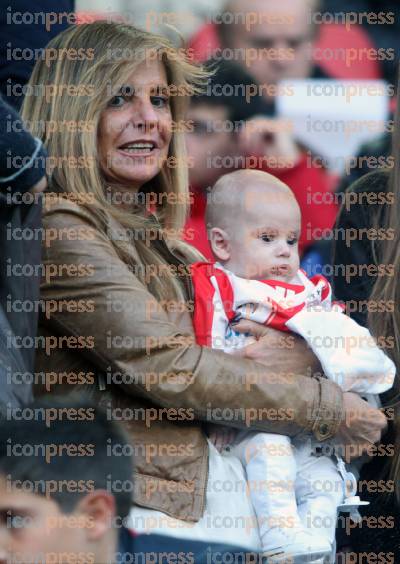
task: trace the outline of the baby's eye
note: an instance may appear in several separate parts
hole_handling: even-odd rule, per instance
[[[291,238],[287,240],[287,242],[289,245],[293,245],[297,244],[298,240],[298,238]]]
[[[297,49],[301,46],[304,41],[304,39],[302,38],[295,38],[297,39],[292,39],[288,41],[289,48],[296,50]]]
[[[264,234],[262,236],[261,234],[261,239],[265,242],[271,242],[273,241],[273,237],[272,235]]]

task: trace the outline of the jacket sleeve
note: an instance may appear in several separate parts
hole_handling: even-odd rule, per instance
[[[116,253],[106,234],[102,234],[78,206],[74,210],[51,213],[45,217],[46,236],[44,246],[44,278],[41,297],[57,311],[48,316],[47,327],[60,338],[67,335],[73,336],[86,346],[82,353],[101,370],[125,375],[123,385],[125,393],[142,397],[163,408],[184,408],[193,410],[194,418],[222,423],[241,428],[245,426],[293,436],[305,431],[313,431],[320,441],[335,434],[342,418],[342,393],[338,386],[326,380],[304,376],[311,369],[304,362],[294,361],[284,348],[271,350],[271,362],[268,368],[252,361],[239,358],[195,344],[193,335],[184,334],[170,321],[166,312]],[[78,313],[76,307],[66,307],[67,303],[80,305],[82,312]],[[92,305],[84,311],[85,303]],[[166,310],[172,304],[164,304]]]
[[[4,190],[11,189],[12,193],[16,191],[21,192],[25,192],[34,186],[46,173],[46,152],[39,138],[35,138],[26,130],[22,121],[17,112],[0,97],[0,190]]]

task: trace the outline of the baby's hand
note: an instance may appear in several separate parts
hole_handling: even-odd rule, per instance
[[[227,446],[233,443],[238,432],[234,429],[226,426],[220,425],[208,424],[207,429],[208,435],[210,440],[215,447],[220,452]]]

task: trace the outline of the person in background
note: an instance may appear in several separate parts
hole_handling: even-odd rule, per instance
[[[158,535],[138,535],[124,526],[129,513],[133,488],[133,449],[126,434],[120,426],[109,418],[107,412],[99,408],[87,398],[75,395],[67,398],[51,397],[37,401],[13,413],[0,427],[0,564],[12,562],[35,562],[39,564],[80,562],[95,564],[116,564],[130,562],[139,557],[154,558],[166,553],[190,564],[206,564],[213,555],[245,563],[247,558],[256,564],[257,554],[227,546],[190,541],[184,542]]]
[[[25,0],[13,0],[0,11],[0,92],[7,101],[16,109],[20,109],[24,95],[24,88],[29,79],[34,66],[50,39],[55,36],[72,23],[75,23],[74,6],[75,0],[40,0],[40,2],[32,2]],[[71,52],[69,56],[79,56]],[[52,64],[50,59],[47,64]]]
[[[399,89],[394,131],[390,153],[394,159],[392,167],[369,173],[359,179],[347,189],[335,228],[337,235],[334,248],[333,263],[335,269],[334,291],[337,298],[344,301],[348,312],[357,322],[366,326],[391,358],[399,371],[400,365],[400,319],[399,314],[400,292],[400,228],[399,224],[400,212],[400,134]],[[400,545],[398,531],[400,520],[400,387],[398,375],[392,390],[381,396],[382,405],[389,421],[388,431],[378,446],[381,456],[363,467],[359,483],[359,491],[371,504],[362,510],[363,521],[351,531],[350,536],[343,535],[342,543],[349,545],[355,553],[367,552],[384,553],[391,562],[397,562],[400,557]],[[375,530],[368,525],[373,521],[381,523]]]
[[[185,237],[187,242],[193,244],[208,260],[212,257],[207,236],[205,221],[205,210],[207,198],[212,186],[220,176],[231,170],[245,167],[245,158],[240,153],[240,131],[246,126],[246,122],[256,115],[264,114],[270,110],[261,96],[246,97],[246,88],[252,87],[254,82],[251,76],[238,65],[227,61],[222,64],[209,60],[206,66],[212,74],[203,93],[192,97],[187,116],[187,126],[186,141],[188,154],[191,200],[190,216],[185,227]]]
[[[0,426],[0,563],[17,562],[70,562],[79,555],[83,562],[101,563],[114,563],[119,533],[124,519],[129,512],[132,493],[125,492],[123,487],[132,482],[132,461],[130,456],[120,456],[128,441],[123,431],[102,412],[89,402],[84,400],[51,397],[12,412],[7,421]]]
[[[222,18],[223,22],[234,22],[219,24],[217,29],[222,48],[237,49],[239,54],[236,61],[253,76],[257,83],[264,86],[264,94],[267,101],[274,107],[274,100],[279,93],[278,82],[286,79],[329,78],[320,67],[314,64],[312,54],[313,45],[317,34],[317,27],[311,23],[310,14],[318,9],[319,0],[283,0],[278,3],[274,0],[229,0],[222,11],[228,15]],[[254,23],[246,26],[246,19],[252,14]]]
[[[34,345],[31,341],[36,336],[38,313],[39,294],[41,253],[41,192],[46,188],[46,152],[40,140],[31,136],[25,129],[21,119],[14,109],[0,97],[0,301],[0,357],[1,361],[0,374],[0,417],[4,415],[7,407],[27,402],[31,396],[31,389],[29,375],[34,371]],[[19,377],[23,374],[29,374],[25,381]]]
[[[291,187],[300,206],[303,219],[303,228],[300,240],[300,253],[304,259],[318,240],[318,233],[333,226],[336,218],[337,207],[333,200],[328,204],[318,204],[315,198],[310,198],[311,192],[320,192],[322,201],[324,193],[333,191],[334,181],[325,169],[312,166],[302,148],[298,146],[291,134],[292,128],[288,120],[276,120],[269,115],[270,107],[259,94],[253,79],[244,69],[233,63],[210,61],[209,65],[217,71],[208,79],[206,90],[192,98],[187,115],[187,130],[186,137],[192,198],[191,210],[185,233],[186,241],[192,244],[208,259],[212,259],[204,217],[207,198],[212,186],[220,176],[237,169],[252,168],[269,172]],[[246,98],[246,87],[254,87],[252,96]],[[326,251],[320,263],[329,261],[330,255]]]

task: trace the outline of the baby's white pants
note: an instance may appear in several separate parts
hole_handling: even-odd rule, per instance
[[[303,527],[317,535],[321,535],[333,545],[334,541],[337,516],[337,508],[342,502],[344,497],[343,480],[333,459],[325,455],[319,456],[313,454],[313,442],[309,440],[294,440],[282,435],[254,432],[241,432],[230,451],[241,460],[247,475],[248,492],[258,520],[261,540],[266,532],[273,527],[286,528],[290,537],[290,529],[294,527]]]

